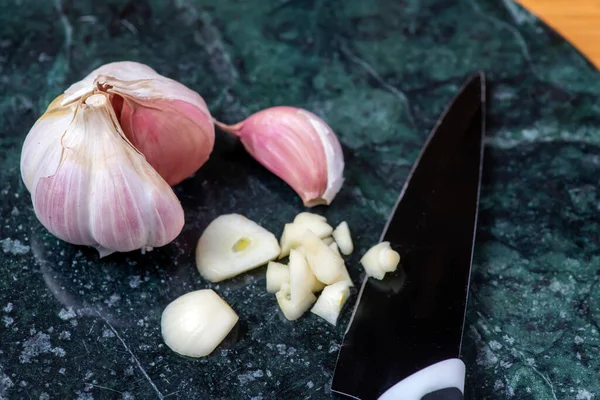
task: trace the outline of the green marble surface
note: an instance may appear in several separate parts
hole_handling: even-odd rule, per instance
[[[564,399],[589,400],[600,397],[600,266],[598,177],[600,173],[600,75],[577,52],[531,15],[508,0],[304,0],[185,0],[120,2],[0,0],[0,399],[334,399],[330,386],[335,359],[351,309],[347,308],[336,328],[310,314],[291,324],[278,313],[274,296],[265,292],[264,268],[214,286],[202,280],[194,267],[193,250],[203,228],[221,213],[241,212],[279,235],[284,224],[303,208],[293,191],[246,155],[240,145],[220,134],[212,158],[198,173],[175,188],[186,210],[186,228],[173,244],[144,255],[136,253],[114,255],[100,260],[94,250],[70,245],[53,237],[38,223],[19,173],[20,147],[30,127],[54,97],[93,69],[106,62],[128,59],[142,62],[202,93],[215,117],[233,123],[262,108],[282,104],[304,107],[323,117],[339,135],[346,155],[346,184],[331,207],[316,209],[334,222],[349,220],[359,250],[376,241],[410,168],[435,120],[470,72],[483,68],[489,83],[489,121],[479,228],[463,347],[469,399]],[[163,307],[185,291],[213,287],[240,314],[240,325],[212,356],[195,360],[178,357],[162,343],[159,324]],[[347,261],[353,278],[358,282],[360,250]]]

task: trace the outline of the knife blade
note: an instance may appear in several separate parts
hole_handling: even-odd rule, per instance
[[[381,281],[367,277],[363,281],[352,317],[340,348],[332,382],[332,391],[358,399],[409,400],[463,399],[465,366],[459,358],[465,317],[476,228],[483,159],[483,138],[485,134],[485,77],[482,71],[469,77],[436,123],[413,167],[382,233],[380,241],[387,241],[402,257],[396,273],[389,274]]]

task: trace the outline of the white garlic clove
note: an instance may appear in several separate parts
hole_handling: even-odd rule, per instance
[[[106,94],[91,95],[75,107],[70,106],[56,107],[56,101],[31,129],[22,151],[21,168],[24,181],[31,193],[36,215],[42,224],[54,235],[70,243],[96,247],[102,257],[116,251],[124,252],[142,248],[163,246],[172,241],[180,232],[184,223],[183,210],[179,201],[169,186],[146,161],[143,155],[130,144],[120,128]],[[70,115],[72,119],[60,135],[45,130],[62,128],[65,124],[65,115]],[[56,149],[61,149],[60,157],[56,157]],[[44,154],[49,156],[44,160]]]
[[[110,93],[111,102],[123,131],[134,146],[145,155],[147,160],[170,185],[175,185],[195,172],[206,162],[214,146],[214,127],[211,115],[205,102],[199,94],[180,83],[161,75],[146,65],[134,62],[115,62],[104,65],[93,71],[81,81],[74,84],[65,91],[65,95],[61,103],[65,105],[71,104],[93,93],[101,92]]]
[[[238,316],[228,304],[211,289],[205,289],[184,294],[169,304],[164,310],[161,317],[161,332],[166,345],[174,351],[179,354],[191,357],[201,357],[209,355],[221,343],[238,321]]]
[[[260,163],[291,186],[301,198],[305,206],[310,207],[322,204],[329,205],[338,193],[343,183],[344,158],[340,143],[331,128],[320,118],[308,111],[294,107],[278,106],[257,112],[238,124],[229,126],[219,122],[215,122],[220,128],[239,137],[247,151]]]
[[[348,282],[343,281],[330,285],[326,286],[311,310],[311,312],[326,320],[328,322],[335,326],[340,313],[349,295],[349,287]]]
[[[395,271],[400,261],[400,255],[390,247],[390,243],[386,241],[377,244],[370,248],[361,259],[360,261],[364,268],[367,275],[379,280],[383,279],[386,273]]]
[[[266,284],[267,292],[271,293],[275,293],[280,290],[283,283],[290,283],[290,268],[286,265],[277,262],[271,261],[267,264],[266,280]]]
[[[354,248],[353,243],[350,232],[349,227],[346,221],[344,221],[338,225],[333,232],[332,235],[336,242],[342,254],[349,255],[353,252]]]
[[[313,233],[309,230],[305,230],[302,240],[302,244],[305,250],[308,263],[311,269],[318,280],[326,284],[332,284],[338,281],[345,267],[343,259],[325,244]]]
[[[312,293],[308,294],[298,302],[292,302],[290,290],[290,285],[285,282],[282,286],[281,290],[276,293],[276,298],[279,306],[286,318],[291,321],[296,320],[302,316],[318,298]]]
[[[218,282],[263,265],[276,258],[280,252],[280,248],[276,238],[273,234],[251,220],[239,214],[226,214],[218,217],[209,224],[202,234],[197,244],[196,251],[196,259],[197,269],[204,278],[212,282]]]

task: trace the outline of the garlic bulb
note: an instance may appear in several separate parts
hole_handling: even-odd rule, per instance
[[[52,102],[46,112],[31,129],[23,146],[21,161],[21,173],[25,184],[31,195],[36,215],[42,224],[54,235],[70,243],[96,247],[102,257],[116,251],[129,251],[141,248],[162,246],[172,241],[180,232],[184,223],[184,213],[179,201],[170,187],[146,161],[144,157],[128,140],[119,125],[108,94],[100,92],[74,103],[61,106],[61,96]]]
[[[180,83],[161,75],[146,65],[134,62],[115,62],[104,65],[93,71],[82,80],[74,84],[66,90],[61,105],[71,104],[93,93],[100,92],[108,93],[117,118],[128,139],[139,151],[143,153],[150,164],[170,185],[175,185],[195,172],[206,162],[214,146],[214,128],[211,115],[205,102],[199,94]]]
[[[322,204],[329,205],[338,193],[343,183],[344,160],[341,146],[333,131],[323,120],[312,113],[302,109],[284,106],[278,106],[259,111],[240,123],[231,126],[215,121],[216,125],[225,131],[238,136],[248,152],[260,163],[291,186],[302,199],[305,206],[310,207]]]
[[[164,310],[161,317],[161,332],[164,340],[168,347],[180,354],[191,357],[201,357],[209,355],[223,340],[236,324],[239,318],[233,309],[216,293],[210,289],[203,289],[184,294],[169,304]]]
[[[36,215],[43,225],[56,236],[70,243],[96,247],[102,257],[116,251],[129,251],[141,248],[162,246],[170,242],[180,233],[184,222],[183,209],[170,187],[192,174],[207,160],[214,143],[214,128],[210,114],[203,99],[195,92],[181,84],[160,75],[145,65],[133,62],[116,62],[101,66],[79,82],[74,84],[53,101],[31,129],[24,143],[21,156],[21,173],[24,183],[31,194]]]

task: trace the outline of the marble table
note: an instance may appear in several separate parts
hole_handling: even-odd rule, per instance
[[[469,73],[481,69],[487,74],[489,114],[480,217],[462,354],[468,369],[467,397],[473,399],[592,399],[600,397],[600,230],[598,181],[600,167],[600,75],[576,51],[542,23],[509,0],[326,0],[132,0],[127,2],[3,0],[0,7],[0,399],[332,399],[330,384],[335,360],[352,309],[347,306],[336,328],[310,314],[292,323],[281,317],[274,296],[265,292],[264,267],[216,285],[202,280],[194,266],[194,246],[204,227],[220,213],[240,212],[279,235],[285,223],[304,208],[292,190],[246,155],[240,144],[220,132],[210,161],[193,176],[174,188],[186,211],[186,228],[172,244],[145,254],[135,252],[100,258],[94,249],[67,244],[50,235],[37,220],[19,172],[20,149],[27,132],[52,99],[100,64],[118,60],[140,61],[201,93],[215,117],[232,124],[265,107],[283,104],[307,108],[324,118],[339,135],[346,158],[345,184],[332,206],[314,209],[335,222],[347,220],[354,232],[357,251],[347,262],[356,283],[363,273],[358,262],[362,251],[377,240],[406,176],[433,124]],[[236,311],[241,319],[233,334],[211,356],[197,360],[180,357],[164,346],[160,333],[160,314],[167,304],[181,294],[200,288],[214,288]]]

